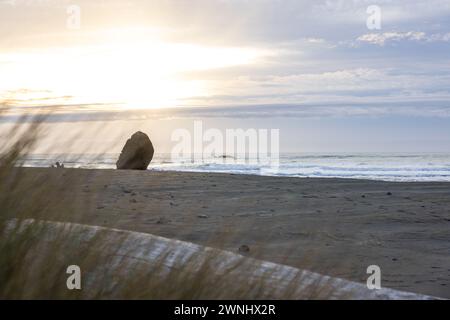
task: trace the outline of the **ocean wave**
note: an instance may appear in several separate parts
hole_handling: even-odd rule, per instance
[[[234,159],[211,158],[201,162],[193,162],[190,158],[174,162],[168,154],[156,154],[150,166],[150,170],[165,171],[216,172],[223,173],[246,174],[274,176],[305,177],[365,179],[392,181],[450,181],[450,154],[444,154],[384,154],[380,155],[370,154],[339,154],[335,155],[327,154],[281,154],[278,166],[254,163],[238,157]],[[23,160],[23,165],[35,167],[48,167],[57,161],[64,163],[67,168],[110,169],[115,168],[117,154],[109,154],[100,156],[90,155],[33,155]]]

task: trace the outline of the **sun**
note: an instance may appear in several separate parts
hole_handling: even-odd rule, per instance
[[[0,62],[0,78],[5,78],[1,90],[17,90],[25,88],[32,90],[50,92],[55,96],[66,97],[61,103],[68,103],[68,96],[71,104],[109,104],[128,109],[147,109],[183,106],[183,101],[191,97],[209,96],[210,92],[208,81],[192,75],[197,71],[205,71],[252,63],[261,56],[261,52],[254,49],[234,47],[211,47],[198,44],[174,43],[151,39],[132,40],[134,41],[108,42],[94,45],[37,50],[25,53],[11,53],[0,57],[0,61],[7,61],[7,64]]]

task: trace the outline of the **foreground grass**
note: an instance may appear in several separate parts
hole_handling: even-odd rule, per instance
[[[95,202],[95,194],[81,205],[76,199],[62,201],[59,195],[69,185],[80,182],[76,173],[68,174],[63,170],[55,169],[59,174],[30,177],[25,177],[19,168],[22,159],[32,151],[43,132],[41,126],[46,116],[39,115],[31,119],[20,118],[7,137],[3,137],[0,151],[0,299],[109,299],[113,298],[128,299],[255,299],[326,298],[332,296],[335,288],[327,283],[304,282],[300,273],[281,274],[277,268],[263,268],[264,263],[240,256],[231,256],[219,250],[199,247],[195,250],[178,242],[171,241],[155,246],[148,243],[143,247],[138,243],[131,243],[127,233],[112,233],[105,229],[93,233],[80,232],[79,226],[68,224],[50,224],[41,222],[42,217],[49,221],[65,221],[64,217],[84,214]],[[68,290],[66,283],[68,276],[66,268],[71,265],[79,265],[83,273],[83,290]],[[304,283],[300,293],[298,285]],[[221,242],[226,239],[214,239]],[[23,123],[28,123],[25,129]]]

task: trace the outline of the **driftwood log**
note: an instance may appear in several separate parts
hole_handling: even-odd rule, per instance
[[[366,285],[270,262],[253,259],[230,252],[148,234],[101,227],[59,222],[39,221],[30,219],[21,221],[15,220],[9,221],[5,236],[12,232],[16,235],[26,231],[31,225],[38,230],[33,241],[33,248],[43,260],[50,252],[55,255],[55,248],[64,259],[77,265],[77,259],[88,255],[99,259],[90,270],[83,270],[83,298],[91,298],[90,292],[98,291],[101,284],[103,293],[110,292],[107,298],[114,298],[120,287],[130,279],[136,270],[153,272],[156,264],[160,276],[171,276],[176,269],[185,274],[201,272],[202,266],[207,260],[211,271],[218,277],[224,276],[245,279],[246,287],[258,289],[248,291],[249,299],[286,299],[286,289],[289,288],[289,298],[296,299],[310,298],[308,291],[312,285],[317,289],[324,285],[328,290],[316,290],[317,294],[312,298],[341,299],[434,299],[433,297],[385,288],[378,290],[369,290]]]

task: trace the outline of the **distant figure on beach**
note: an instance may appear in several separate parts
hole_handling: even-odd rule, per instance
[[[53,165],[50,167],[55,168],[64,168],[64,164],[63,164],[58,161]]]

